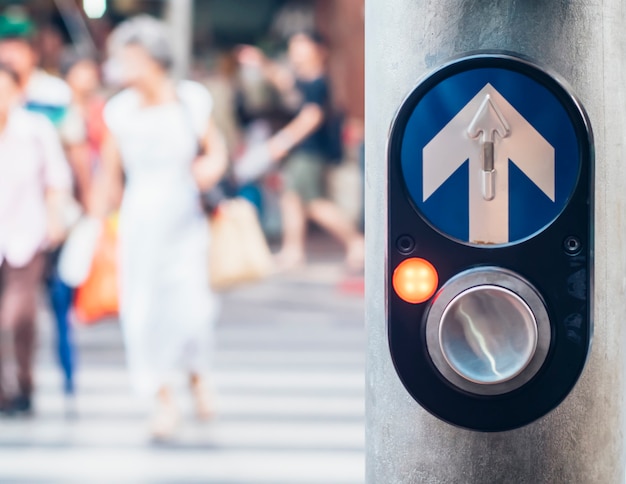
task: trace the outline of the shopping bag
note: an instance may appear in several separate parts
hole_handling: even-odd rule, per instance
[[[77,289],[74,302],[75,315],[82,324],[92,324],[104,318],[115,316],[119,313],[118,284],[118,272],[117,263],[118,259],[117,244],[117,216],[108,218],[103,227],[100,239],[96,247],[88,276],[84,283]]]
[[[101,237],[102,229],[102,222],[95,217],[83,216],[72,229],[68,237],[61,250],[58,265],[59,276],[64,283],[70,287],[75,288],[83,284],[89,275],[95,251],[98,243]]]
[[[211,285],[216,290],[223,290],[232,288],[238,285],[259,280],[270,275],[273,269],[272,258],[267,242],[261,229],[256,210],[252,204],[243,198],[236,198],[222,203],[216,213],[210,219],[211,233],[211,241],[209,261],[209,270]]]
[[[266,144],[264,144],[250,147],[236,162],[233,167],[233,172],[235,180],[242,186],[253,182],[268,172],[274,164]]]

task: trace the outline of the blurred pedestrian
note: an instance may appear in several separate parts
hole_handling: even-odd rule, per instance
[[[72,97],[67,113],[60,127],[61,135],[67,146],[68,157],[72,164],[77,182],[76,197],[86,209],[91,205],[91,198],[94,193],[93,187],[97,173],[100,168],[101,150],[105,129],[103,117],[105,98],[100,94],[101,88],[99,65],[91,58],[86,56],[70,55],[65,58],[61,66],[61,72],[71,91]]]
[[[294,118],[282,129],[268,140],[265,149],[270,159],[275,162],[283,160],[283,170],[286,186],[281,202],[283,225],[283,245],[278,257],[279,263],[286,268],[296,267],[305,261],[305,240],[307,219],[311,219],[344,244],[346,251],[346,265],[351,269],[361,269],[363,265],[364,251],[362,236],[337,206],[325,197],[325,175],[328,164],[330,108],[332,102],[329,83],[326,74],[327,49],[322,37],[314,33],[298,33],[290,38],[288,46],[288,56],[292,71],[287,71],[265,57],[259,49],[248,46],[241,49],[239,57],[241,63],[259,66],[268,78],[286,98],[289,104],[297,103],[299,108]]]
[[[2,366],[7,363],[6,345],[0,349],[0,410],[7,413],[30,412],[32,408],[33,381],[32,370],[35,334],[35,322],[38,292],[44,267],[43,249],[53,249],[61,242],[64,232],[62,217],[62,202],[71,189],[71,175],[58,136],[51,123],[42,115],[29,112],[20,106],[20,80],[17,72],[7,65],[0,64],[0,325],[3,330],[1,334],[12,333],[17,370],[18,390],[13,396],[7,393]]]
[[[36,27],[24,11],[15,7],[7,9],[0,17],[0,61],[12,67],[18,73],[22,99],[28,109],[45,114],[57,127],[64,118],[71,99],[71,94],[70,90],[64,81],[38,68],[39,55],[35,47]]]
[[[53,24],[43,24],[37,31],[35,42],[35,48],[40,59],[39,66],[46,72],[54,76],[60,77],[62,74],[60,68],[66,47],[64,41],[63,35],[58,27]]]
[[[58,128],[65,118],[71,99],[70,89],[62,79],[53,76],[38,68],[39,55],[34,45],[36,31],[35,26],[22,9],[16,7],[9,7],[0,18],[0,61],[11,67],[18,75],[21,103],[30,111],[43,114]],[[57,269],[57,262],[60,251],[59,247],[49,253],[47,258],[46,283],[56,326],[57,342],[57,353],[64,376],[64,389],[67,395],[72,395],[74,391],[74,369],[75,361],[70,314],[73,292],[60,278]]]
[[[227,154],[224,141],[211,118],[212,100],[207,90],[196,82],[172,80],[169,73],[173,60],[167,29],[162,23],[150,17],[140,16],[120,24],[109,39],[116,71],[127,88],[111,99],[105,108],[104,117],[108,129],[103,148],[105,199],[112,193],[123,190],[123,198],[120,210],[120,313],[132,383],[139,393],[156,399],[156,409],[152,424],[153,437],[168,438],[175,430],[179,417],[172,390],[171,374],[178,369],[188,372],[198,417],[208,418],[213,410],[205,379],[217,304],[208,284],[208,255],[209,231],[199,200],[199,191],[209,189],[219,182],[227,168]]]

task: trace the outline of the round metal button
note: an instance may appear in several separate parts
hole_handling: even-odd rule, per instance
[[[431,360],[442,377],[455,387],[468,392],[484,396],[505,394],[525,385],[539,372],[547,357],[551,342],[551,324],[544,301],[532,284],[517,273],[498,267],[478,267],[458,274],[443,285],[431,302],[425,315],[426,347]]]
[[[505,382],[517,376],[530,362],[535,352],[537,343],[537,326],[534,315],[528,305],[518,296],[508,289],[491,285],[484,285],[467,289],[452,300],[443,313],[439,327],[441,351],[449,366],[461,377],[478,384],[493,384]]]

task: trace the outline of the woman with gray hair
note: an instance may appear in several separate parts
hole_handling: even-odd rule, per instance
[[[179,417],[172,392],[171,373],[181,369],[188,372],[198,416],[205,419],[212,413],[204,378],[211,341],[211,328],[217,314],[217,302],[210,291],[207,272],[208,226],[199,201],[199,191],[210,189],[218,183],[227,168],[227,155],[224,141],[211,119],[212,99],[204,87],[191,81],[174,82],[168,73],[173,60],[166,27],[151,17],[141,16],[122,23],[112,34],[110,46],[114,70],[126,89],[112,98],[105,107],[104,116],[108,132],[103,145],[104,191],[101,201],[115,199],[115,193],[123,193],[120,211],[120,316],[133,386],[141,394],[157,398],[152,432],[155,438],[168,438],[175,430]],[[98,211],[102,215],[107,211],[103,205]]]

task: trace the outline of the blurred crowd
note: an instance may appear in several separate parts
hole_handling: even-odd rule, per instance
[[[211,328],[219,314],[219,302],[210,286],[211,219],[234,197],[249,201],[266,231],[272,232],[272,220],[264,190],[274,191],[282,230],[282,245],[273,260],[274,271],[288,271],[306,264],[306,234],[309,220],[337,239],[345,249],[345,272],[358,274],[363,268],[363,237],[351,219],[326,195],[326,172],[343,159],[344,116],[334,106],[326,72],[327,44],[317,32],[301,31],[289,37],[283,55],[271,59],[255,46],[240,46],[220,57],[215,74],[201,82],[172,78],[173,52],[166,25],[154,18],[142,15],[122,22],[109,35],[106,55],[96,58],[58,47],[56,55],[41,55],[55,37],[52,26],[38,26],[22,11],[14,8],[0,13],[0,326],[0,413],[10,416],[33,412],[33,366],[38,295],[43,280],[56,327],[56,345],[68,397],[75,393],[75,352],[71,329],[77,317],[77,298],[102,302],[103,294],[87,294],[87,282],[96,268],[95,252],[108,227],[113,227],[115,300],[110,311],[120,315],[132,387],[153,404],[152,431],[155,438],[166,438],[174,432],[179,416],[172,393],[171,373],[186,372],[198,417],[209,418],[215,410],[207,377],[212,342]]]

